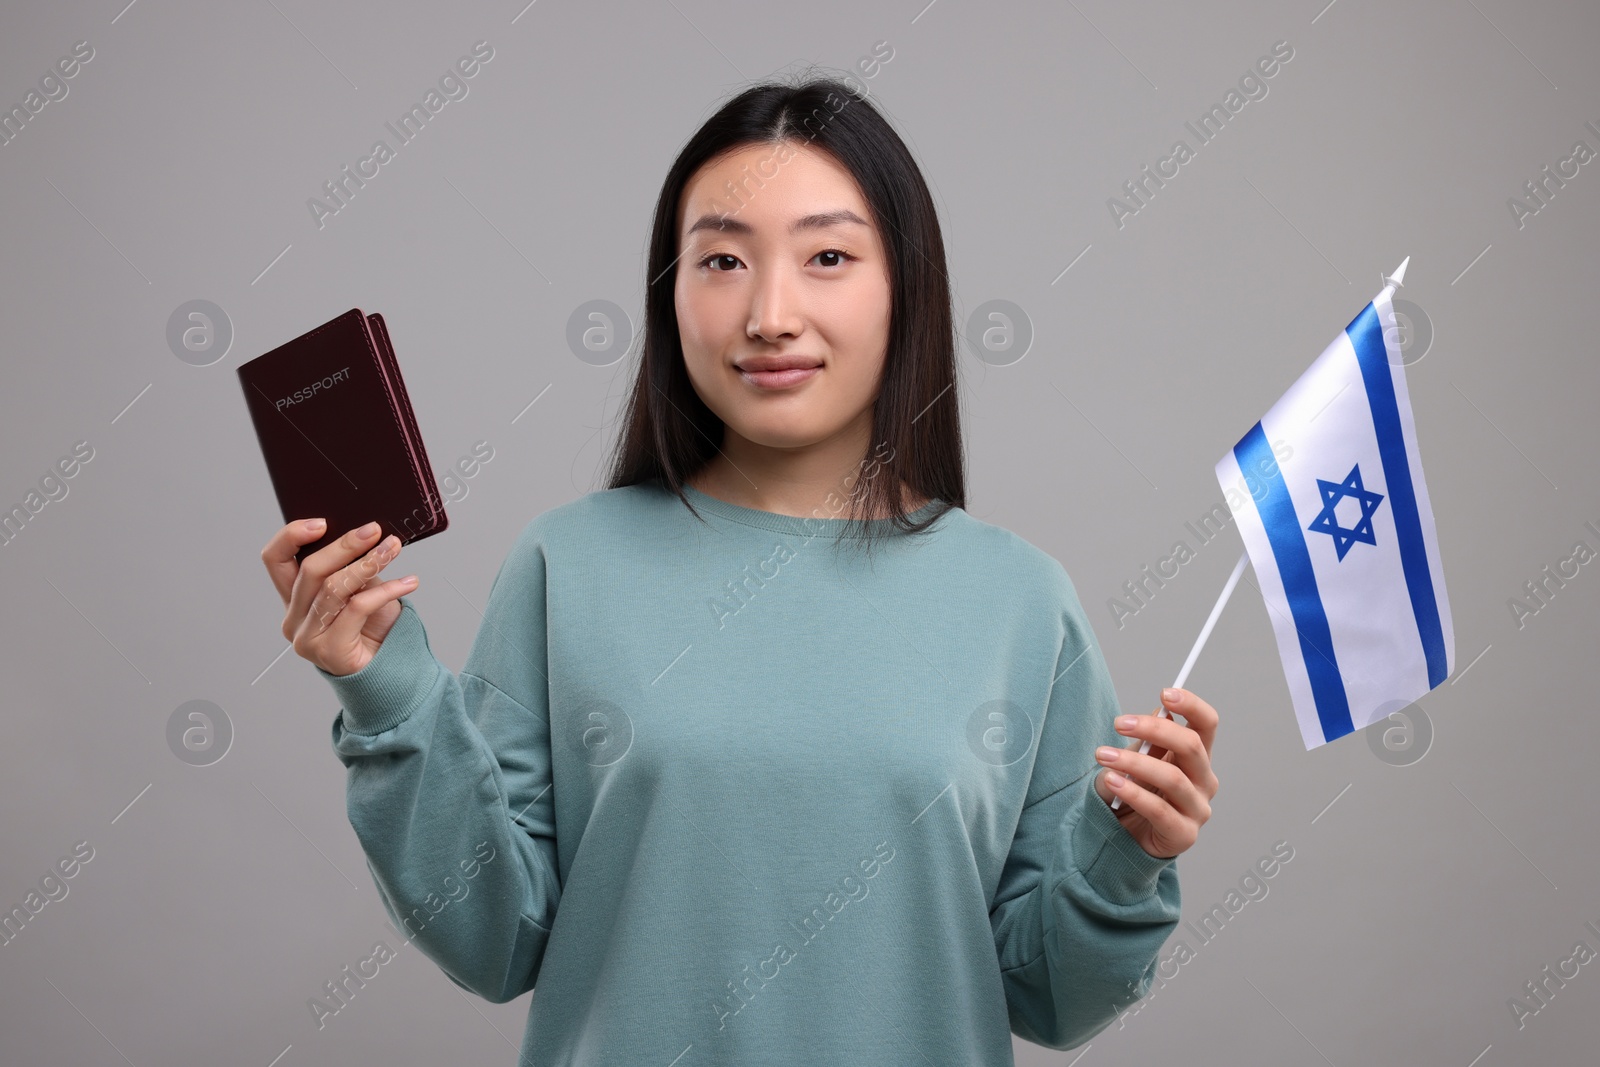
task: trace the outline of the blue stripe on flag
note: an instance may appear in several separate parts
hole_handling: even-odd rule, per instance
[[[1427,666],[1430,690],[1443,682],[1447,674],[1447,659],[1439,611],[1432,579],[1389,361],[1378,315],[1371,303],[1345,329],[1354,347],[1363,376],[1398,537],[1400,556]]]
[[[1329,625],[1302,530],[1287,490],[1259,420],[1232,450],[1242,472],[1255,471],[1267,490],[1255,503],[1265,529],[1286,595],[1326,742],[1354,731],[1346,690],[1336,662]]]

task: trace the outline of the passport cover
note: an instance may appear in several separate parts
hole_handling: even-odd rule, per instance
[[[394,533],[404,545],[447,529],[448,522],[382,316],[355,308],[236,368],[247,406],[285,522],[321,516],[329,522],[323,536],[296,551],[298,561],[368,521],[378,520],[384,537]]]

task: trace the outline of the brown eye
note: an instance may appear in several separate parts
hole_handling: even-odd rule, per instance
[[[841,266],[847,260],[854,258],[844,251],[839,249],[829,249],[818,253],[813,259],[817,259],[823,257],[836,257],[837,262],[833,263],[824,263],[823,266]]]
[[[718,261],[732,261],[734,264],[738,262],[737,258],[728,254],[711,254],[700,261],[699,266],[703,268],[707,267],[712,263]],[[714,268],[721,272],[725,272],[718,268]]]

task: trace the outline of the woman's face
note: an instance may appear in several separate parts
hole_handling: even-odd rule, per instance
[[[704,164],[687,186],[679,208],[675,302],[687,372],[696,391],[732,434],[758,447],[792,450],[831,442],[847,454],[865,449],[887,345],[891,291],[883,245],[864,200],[851,175],[828,154],[796,141],[747,146]]]

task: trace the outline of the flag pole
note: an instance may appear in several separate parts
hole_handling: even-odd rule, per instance
[[[1247,550],[1241,555],[1194,644],[1172,687],[1181,689],[1224,607],[1241,577],[1249,558]],[[1142,754],[1148,753],[1152,741],[1145,739],[1138,750]],[[1114,797],[1110,806],[1114,810],[1121,806],[1121,797]],[[1157,715],[1171,718],[1164,706],[1158,708]]]
[[[1241,577],[1249,558],[1247,550],[1242,553],[1171,688],[1182,688],[1201,650],[1209,636],[1221,612]],[[1408,255],[1392,274],[1383,277],[1385,284],[1375,300],[1391,296],[1396,288],[1403,285],[1403,278],[1410,259]],[[1142,754],[1148,753],[1152,741],[1145,739],[1138,750]],[[1163,705],[1157,709],[1157,717],[1171,717]],[[1109,806],[1114,810],[1121,806],[1121,797],[1115,797]]]

